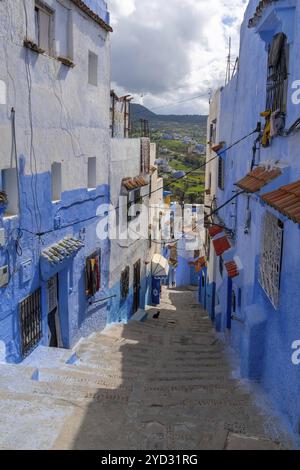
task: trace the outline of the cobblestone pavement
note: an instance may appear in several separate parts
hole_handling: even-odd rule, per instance
[[[65,351],[54,367],[29,366],[18,369],[11,367],[4,378],[0,368],[0,448],[70,449],[123,450],[131,449],[155,450],[248,449],[281,449],[290,447],[289,438],[281,429],[280,424],[275,418],[255,407],[249,394],[239,381],[233,379],[223,346],[214,333],[206,312],[196,303],[194,290],[188,289],[164,290],[159,320],[151,318],[157,310],[150,311],[148,319],[145,323],[132,322],[127,325],[115,325],[80,342],[76,349],[76,357],[66,363]]]

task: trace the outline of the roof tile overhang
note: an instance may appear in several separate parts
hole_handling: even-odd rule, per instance
[[[262,17],[265,8],[270,5],[279,1],[277,0],[261,0],[259,2],[253,17],[249,19],[248,26],[250,28],[252,28],[257,26],[259,22]]]
[[[237,265],[235,261],[231,261],[226,263],[225,262],[225,266],[229,277],[232,278],[238,277],[240,273]]]
[[[213,243],[216,253],[217,256],[221,256],[222,254],[230,249],[231,249],[231,245],[227,237],[225,236],[218,238],[213,240]]]
[[[300,181],[284,186],[276,190],[266,194],[262,195],[262,200],[275,209],[292,220],[296,223],[300,224]]]
[[[67,259],[71,257],[76,255],[79,250],[85,245],[81,240],[76,239],[72,237],[66,237],[66,238],[44,250],[41,255],[44,260],[48,261],[51,265],[55,265],[63,262]]]
[[[74,4],[88,16],[92,19],[107,32],[113,32],[113,30],[111,26],[107,23],[96,13],[83,1],[81,0],[71,0]]]
[[[280,168],[268,168],[264,166],[259,166],[252,171],[242,179],[234,184],[244,191],[251,193],[254,193],[259,191],[265,186],[273,180],[280,176],[282,172]]]
[[[147,179],[143,176],[137,176],[139,177],[131,178],[124,178],[122,181],[122,186],[126,188],[129,191],[135,190],[148,185],[149,183]]]

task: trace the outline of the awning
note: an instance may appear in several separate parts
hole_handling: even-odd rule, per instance
[[[208,228],[208,232],[210,237],[213,238],[219,234],[223,232],[224,229],[222,227],[214,225],[213,225]]]
[[[124,178],[122,181],[122,186],[126,188],[129,191],[135,190],[148,185],[149,183],[147,179],[143,176],[138,176],[134,178],[127,177],[129,178]]]
[[[108,32],[112,32],[113,30],[111,26],[109,24],[109,14],[108,12],[103,10],[97,3],[97,2],[89,0],[71,0],[74,4],[91,18],[97,23],[105,30]],[[101,17],[105,14],[105,20]]]
[[[157,254],[153,256],[152,261],[152,275],[156,277],[164,277],[168,276],[169,272],[169,264],[167,259],[162,256],[158,254]]]
[[[228,275],[230,278],[234,278],[240,275],[239,270],[237,265],[235,261],[231,261],[226,263],[225,264],[225,265]]]
[[[256,27],[261,19],[265,8],[271,4],[274,3],[275,3],[279,0],[260,0],[258,3],[258,5],[254,14],[254,16],[249,19],[248,26],[250,28]]]
[[[271,167],[261,165],[254,170],[249,173],[242,179],[236,183],[239,188],[249,193],[254,193],[259,191],[265,186],[273,180],[280,176],[282,173],[281,169],[277,167],[269,168]]]
[[[199,273],[202,269],[206,267],[206,263],[207,263],[206,257],[201,257],[197,259],[188,263],[190,267],[195,267],[196,272]]]
[[[263,201],[296,223],[300,224],[300,181],[284,186],[276,190],[261,196]]]
[[[222,142],[212,147],[212,151],[216,153],[220,152],[224,147],[225,143],[226,142]]]
[[[224,252],[228,251],[231,247],[231,245],[227,237],[225,236],[218,238],[213,240],[213,243],[216,253],[217,256],[221,256]]]
[[[43,259],[47,261],[52,265],[56,265],[63,262],[67,259],[71,257],[76,255],[77,253],[84,245],[82,241],[75,239],[71,237],[68,237],[51,246],[43,251],[41,255]]]

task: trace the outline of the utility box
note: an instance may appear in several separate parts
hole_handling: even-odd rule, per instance
[[[7,265],[5,266],[0,267],[0,288],[7,286],[9,282],[9,269]]]
[[[21,264],[20,271],[21,283],[24,284],[30,281],[32,277],[32,262],[33,261],[29,260]]]

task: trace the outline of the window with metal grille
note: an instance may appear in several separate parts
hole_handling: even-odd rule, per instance
[[[121,275],[121,282],[120,286],[121,290],[121,300],[125,300],[127,297],[129,293],[129,287],[130,269],[128,265],[122,272]]]
[[[271,213],[267,212],[264,217],[262,227],[261,248],[260,271],[260,281],[261,285],[272,304],[277,309],[279,305],[280,284],[282,257],[282,252],[284,228],[284,224]]]
[[[85,271],[86,283],[86,297],[93,297],[101,288],[101,252],[97,251],[86,259],[86,267]]]
[[[225,184],[225,163],[223,158],[219,157],[218,162],[218,185],[219,189],[224,190]]]
[[[42,337],[42,326],[41,303],[41,289],[39,289],[22,301],[19,305],[20,324],[21,344],[21,352],[23,359],[27,356],[38,346],[39,342]]]
[[[288,61],[289,51],[286,34],[279,33],[274,36],[272,43],[269,47],[268,60],[267,96],[267,100],[266,109],[273,112],[278,111],[286,113],[288,78]]]

